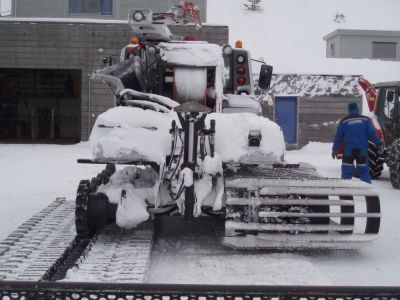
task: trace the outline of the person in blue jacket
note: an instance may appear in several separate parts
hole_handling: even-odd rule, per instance
[[[344,143],[344,147],[342,161],[342,173],[341,175],[342,179],[351,179],[353,175],[354,161],[356,161],[356,168],[361,180],[371,184],[371,178],[368,165],[368,140],[374,141],[378,148],[378,153],[382,154],[384,149],[382,142],[377,135],[373,126],[369,118],[360,114],[357,103],[350,103],[348,106],[349,115],[341,120],[340,124],[338,125],[332,149],[332,158],[334,159],[338,153],[339,144],[342,140]]]

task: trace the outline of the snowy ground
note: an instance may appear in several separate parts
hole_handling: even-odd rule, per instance
[[[400,285],[398,270],[400,266],[400,237],[397,231],[400,225],[400,220],[397,215],[400,210],[400,190],[392,190],[388,177],[386,169],[382,179],[373,183],[380,193],[383,216],[380,237],[373,245],[359,251],[310,253],[246,253],[235,251],[228,251],[216,243],[202,240],[173,240],[157,245],[157,255],[151,265],[148,278],[148,282],[179,283],[269,284],[299,285]],[[89,148],[87,143],[68,146],[44,145],[14,145],[0,144],[0,236],[0,240],[4,238],[25,220],[60,196],[73,200],[79,179],[90,178],[103,167],[76,164],[76,158],[89,157]],[[300,150],[287,152],[287,161],[292,162],[303,161],[317,165],[320,172],[324,175],[335,177],[340,176],[340,162],[330,159],[330,144],[312,143]]]

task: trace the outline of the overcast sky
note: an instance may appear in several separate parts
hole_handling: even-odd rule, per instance
[[[1,4],[0,6],[1,12],[2,14],[6,12],[9,12],[11,9],[11,0],[0,0]]]

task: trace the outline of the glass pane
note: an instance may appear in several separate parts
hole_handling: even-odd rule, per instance
[[[396,43],[395,43],[374,42],[373,41],[372,57],[375,58],[396,58]]]
[[[99,13],[100,11],[100,0],[83,0],[81,1],[82,5],[81,13]]]
[[[114,0],[101,0],[101,14],[104,15],[112,15],[113,1]]]
[[[80,0],[69,0],[69,13],[80,13],[81,9],[80,8]]]

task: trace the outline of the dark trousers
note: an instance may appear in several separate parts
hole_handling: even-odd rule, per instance
[[[353,175],[354,165],[354,160],[356,163],[356,168],[361,180],[368,183],[371,183],[371,178],[368,165],[368,159],[367,154],[362,152],[367,152],[357,148],[352,148],[349,152],[346,148],[342,160],[342,179],[351,179]]]

